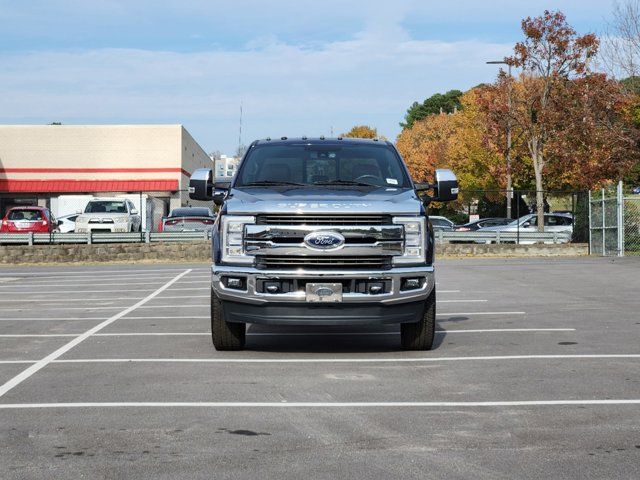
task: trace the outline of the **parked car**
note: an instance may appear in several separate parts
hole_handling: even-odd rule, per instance
[[[428,216],[431,223],[433,231],[453,231],[455,224],[450,220],[445,217],[441,216]]]
[[[173,210],[168,217],[163,218],[159,226],[159,231],[172,232],[179,232],[208,231],[212,230],[216,219],[215,215],[210,208],[192,207],[186,207],[184,208],[178,208]]]
[[[635,194],[640,194],[640,186],[639,186],[632,188],[632,193]]]
[[[59,231],[62,233],[69,233],[75,231],[75,222],[79,214],[71,214],[62,216],[57,218]]]
[[[537,232],[537,214],[534,213],[523,216],[505,226],[501,226],[482,228],[481,232],[497,231],[504,232]],[[562,232],[573,233],[573,219],[571,215],[558,213],[544,213],[544,232]],[[520,239],[520,244],[530,244],[537,243],[533,240],[526,240]],[[477,243],[491,243],[491,240],[482,240]],[[550,240],[544,243],[551,243]]]
[[[461,232],[475,231],[489,227],[502,226],[507,225],[513,221],[513,219],[493,217],[491,218],[485,218],[474,221],[463,225],[455,226],[453,230]]]
[[[50,233],[58,230],[58,225],[56,220],[48,208],[36,206],[26,206],[24,207],[13,207],[8,210],[0,225],[0,233]]]
[[[138,211],[130,200],[116,197],[107,197],[103,198],[96,198],[88,202],[84,210],[76,219],[75,233],[102,232],[135,232],[140,231],[141,225],[141,218]]]

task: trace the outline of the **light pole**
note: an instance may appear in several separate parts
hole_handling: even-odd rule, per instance
[[[512,188],[511,167],[511,149],[512,145],[511,132],[511,127],[512,87],[511,82],[512,76],[511,65],[504,61],[488,61],[485,63],[489,64],[508,65],[509,84],[508,89],[508,112],[506,128],[506,166],[507,188],[507,202],[506,215],[510,220],[512,217],[512,206],[511,206],[513,194]]]

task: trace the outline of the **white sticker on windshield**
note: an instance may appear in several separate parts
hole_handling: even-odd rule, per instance
[[[394,185],[398,185],[398,180],[393,178],[386,178],[386,182],[389,184]]]

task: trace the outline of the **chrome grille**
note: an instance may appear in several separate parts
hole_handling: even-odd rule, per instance
[[[390,269],[392,265],[392,257],[388,256],[258,256],[256,259],[256,267],[262,269],[273,269],[286,270],[302,268],[309,269],[320,269],[324,268],[339,269],[377,269],[381,270]]]
[[[392,215],[361,215],[355,216],[335,215],[282,215],[268,214],[266,215],[258,215],[256,219],[256,224],[261,225],[325,225],[332,226],[355,225],[392,225]]]

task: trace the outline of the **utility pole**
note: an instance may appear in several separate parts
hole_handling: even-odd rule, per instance
[[[240,154],[242,146],[242,123],[243,105],[241,100],[240,104],[240,108],[239,127],[239,137],[238,150],[238,154]]]
[[[508,111],[506,127],[506,151],[505,155],[506,163],[506,173],[507,187],[506,197],[507,201],[506,210],[506,215],[510,220],[512,217],[512,205],[513,192],[512,187],[511,164],[512,134],[512,121],[511,117],[512,109],[512,66],[504,61],[488,61],[487,64],[499,64],[508,65],[508,74],[509,78],[508,93]]]

